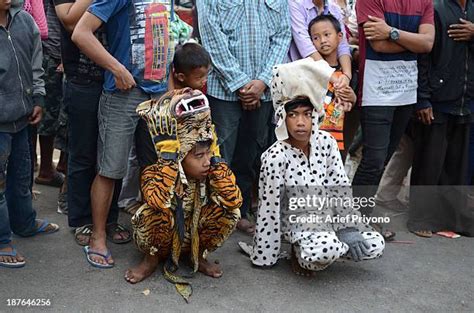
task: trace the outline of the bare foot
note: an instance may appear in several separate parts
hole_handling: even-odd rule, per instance
[[[250,235],[254,235],[256,226],[255,224],[250,222],[248,219],[243,218],[239,220],[239,221],[237,224],[237,229],[238,229],[243,232]]]
[[[0,262],[9,263],[25,262],[25,258],[17,252],[16,256],[0,256]],[[13,251],[13,247],[11,246],[6,246],[8,247],[0,248],[0,252],[11,252]]]
[[[89,249],[95,252],[102,253],[100,254],[107,255],[108,251],[106,244],[106,238],[105,233],[102,237],[96,234],[94,232],[91,236],[89,244]],[[114,264],[114,259],[110,256],[108,259],[108,263],[105,259],[105,258],[95,254],[90,254],[90,259],[94,262],[105,265],[108,264]]]
[[[293,245],[292,244],[291,263],[292,269],[295,274],[300,276],[309,277],[313,277],[315,276],[315,272],[301,267],[297,259],[295,250]]]
[[[223,272],[219,264],[209,262],[208,260],[201,258],[199,261],[199,266],[198,270],[202,273],[208,276],[215,278],[220,278],[223,274]]]
[[[153,272],[154,273],[159,263],[159,256],[153,256],[146,254],[143,259],[139,265],[133,268],[128,269],[125,274],[125,280],[130,283],[134,284],[139,282],[150,276]]]

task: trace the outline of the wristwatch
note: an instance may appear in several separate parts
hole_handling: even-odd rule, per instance
[[[400,37],[400,31],[396,28],[392,27],[390,31],[389,36],[390,40],[395,41],[397,41]]]

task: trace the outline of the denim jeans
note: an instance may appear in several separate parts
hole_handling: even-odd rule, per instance
[[[35,226],[36,213],[32,206],[32,194],[30,189],[31,173],[31,163],[28,130],[26,126],[24,129],[16,133],[6,133],[0,132],[0,248],[9,244],[11,240],[11,232],[21,236],[30,236],[35,234],[36,227]]]
[[[97,155],[98,125],[98,119],[97,119],[99,100],[102,92],[102,83],[90,81],[75,82],[75,80],[67,80],[65,86],[64,103],[66,111],[68,115],[68,171],[67,175],[68,179],[68,221],[70,227],[80,227],[84,225],[92,223],[91,200],[90,194],[92,183],[96,175]],[[117,204],[117,200],[121,187],[121,183],[116,183],[114,195],[111,205],[108,218],[106,223],[112,223],[117,222],[119,210]]]
[[[260,167],[260,160],[261,154],[271,145],[270,138],[275,138],[270,135],[271,122],[273,114],[273,107],[271,102],[262,102],[261,107],[253,111],[243,111],[240,102],[233,102],[225,101],[208,96],[210,105],[212,118],[215,125],[218,138],[218,142],[222,156],[230,165],[236,177],[237,183],[242,193],[243,199],[243,203],[241,209],[241,216],[245,218],[251,206],[252,185],[256,182]]]
[[[98,150],[98,171],[100,175],[112,179],[123,179],[127,173],[128,157],[135,138],[135,140],[137,158],[141,166],[144,165],[142,160],[148,157],[141,155],[148,151],[152,158],[156,156],[151,138],[147,129],[139,125],[146,125],[136,112],[137,106],[143,102],[155,98],[159,98],[162,94],[149,95],[137,87],[128,91],[103,92],[100,99],[98,113],[99,127]],[[142,146],[148,147],[143,150]]]
[[[404,106],[365,106],[361,108],[361,125],[363,140],[363,150],[362,159],[352,182],[354,196],[370,198],[374,196],[386,165],[395,151],[406,129],[413,112],[413,105],[408,105]],[[363,208],[360,213],[367,214],[371,214],[373,208]]]

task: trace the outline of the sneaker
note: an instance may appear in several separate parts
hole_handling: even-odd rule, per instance
[[[67,192],[62,192],[64,193],[59,193],[58,200],[58,204],[57,213],[66,215],[68,214],[67,197]]]

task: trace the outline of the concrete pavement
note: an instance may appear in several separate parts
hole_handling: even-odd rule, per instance
[[[56,214],[56,201],[58,189],[44,186],[36,186],[42,193],[34,203],[40,217],[45,217],[61,226],[59,233],[28,238],[14,238],[14,243],[27,260],[27,265],[21,269],[0,268],[0,312],[201,312],[382,312],[474,312],[474,240],[469,238],[447,239],[436,236],[430,239],[418,238],[406,232],[398,232],[397,240],[413,241],[413,244],[388,243],[382,259],[358,263],[339,262],[310,279],[296,276],[291,272],[289,261],[283,260],[273,269],[263,270],[252,267],[248,258],[239,252],[237,241],[252,239],[240,233],[235,233],[225,245],[210,256],[211,260],[218,259],[224,270],[224,276],[220,279],[214,279],[198,274],[191,280],[194,292],[188,305],[164,278],[160,271],[145,281],[136,285],[130,285],[122,278],[126,268],[140,261],[140,255],[133,244],[109,246],[117,264],[113,269],[103,270],[92,268],[86,261],[82,248],[75,243],[65,215]],[[8,298],[31,299],[50,299],[51,307],[8,307]],[[121,221],[129,225],[130,216],[122,213]],[[148,296],[141,293],[146,289],[151,290]]]

